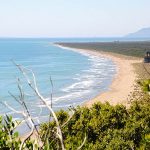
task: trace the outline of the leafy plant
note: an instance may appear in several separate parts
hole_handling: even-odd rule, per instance
[[[18,132],[14,132],[15,126],[16,128],[15,123],[16,123],[18,122],[14,122],[13,123],[12,118],[11,116],[7,116],[7,114],[5,118],[0,117],[0,149],[8,150],[11,149],[19,150],[19,149],[21,142],[19,138],[18,137],[19,133],[18,135]]]
[[[148,92],[150,91],[150,79],[147,79],[139,81],[139,83],[141,86],[143,90],[143,91]]]
[[[148,148],[150,145],[149,141],[150,129],[150,104],[146,103],[137,102],[133,102],[129,110],[124,106],[120,105],[112,106],[108,103],[104,104],[99,103],[95,104],[90,108],[80,107],[76,108],[75,113],[71,120],[68,123],[62,130],[66,149],[76,149],[83,141],[85,134],[87,135],[87,139],[84,145],[84,149],[102,150],[105,149],[109,150],[110,149],[116,149],[120,150],[125,149],[131,150],[134,149],[138,149],[142,146]],[[47,122],[41,126],[40,131],[44,134],[48,129]],[[55,126],[54,122],[50,122],[50,131],[54,130]],[[53,138],[52,134],[49,134],[48,138],[51,142]],[[51,145],[53,149],[57,149],[56,143]]]

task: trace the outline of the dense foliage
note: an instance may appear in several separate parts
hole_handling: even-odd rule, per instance
[[[91,150],[146,150],[150,150],[150,105],[149,86],[150,80],[140,80],[139,83],[144,91],[142,92],[137,91],[138,99],[131,102],[129,109],[122,105],[113,106],[108,103],[103,104],[99,103],[94,104],[91,108],[84,107],[70,108],[74,113],[71,118],[70,111],[59,110],[56,114],[60,124],[63,136],[64,144],[66,150],[73,150],[78,148],[82,145],[83,147],[80,149]],[[41,143],[37,143],[36,140],[31,137],[27,140],[22,148],[24,150],[28,149],[30,150],[34,149],[49,150],[61,150],[61,144],[58,138],[57,133],[56,122],[52,121],[51,122],[45,123],[40,126],[39,134],[40,142]],[[19,150],[22,141],[19,137],[17,132],[14,130],[18,123],[13,121],[11,117],[6,116],[4,117],[0,117],[0,149],[5,150]],[[133,99],[135,98],[133,95]]]
[[[62,129],[64,139],[64,143],[67,150],[70,149],[77,149],[82,143],[86,136],[86,140],[82,149],[93,150],[124,150],[124,149],[128,150],[132,149],[143,150],[150,150],[150,103],[143,101],[134,101],[129,109],[122,105],[112,106],[108,103],[103,104],[99,103],[95,104],[91,108],[81,107],[74,109],[74,114],[70,120],[66,124]],[[0,118],[0,149],[14,149],[18,150],[21,143],[18,137],[18,132],[13,133],[15,126],[14,121],[13,123],[12,118],[7,116],[6,118]],[[41,125],[40,130],[40,134],[45,145],[44,148],[47,149],[60,149],[60,141],[56,138],[55,133],[55,122],[51,121],[50,123],[45,123]],[[59,121],[62,126],[65,123],[69,117],[68,111],[61,110],[56,113]],[[26,149],[32,149],[33,143],[31,140],[28,140],[26,144]]]
[[[90,109],[85,107],[79,107],[75,109],[75,113],[69,122],[62,128],[64,139],[66,149],[75,149],[80,146],[83,141],[86,135],[87,139],[83,148],[84,149],[91,149],[95,150],[112,149],[150,149],[150,104],[143,102],[133,102],[130,109],[126,109],[123,105],[112,106],[108,103],[104,104],[99,103],[95,104]],[[15,126],[13,122],[11,117],[6,117],[4,121],[1,117],[0,120],[0,148],[5,149],[11,149],[9,148],[19,149],[20,143],[21,143],[18,137],[18,132],[14,133],[12,132]],[[41,130],[40,130],[43,141],[45,138],[45,135],[48,141],[50,149],[59,149],[60,145],[59,140],[55,139],[54,135],[55,125],[56,124],[53,122],[48,123],[41,125]],[[69,115],[66,111],[60,110],[62,111],[56,112],[61,125],[68,120]]]
[[[103,149],[112,150],[119,150],[145,149],[150,150],[150,104],[143,102],[133,102],[130,108],[127,110],[125,106],[119,105],[115,106],[111,106],[109,103],[103,104],[100,103],[94,104],[92,108],[80,107],[77,108],[74,115],[70,121],[66,125],[64,128],[62,128],[65,144],[66,149],[77,149],[78,145],[79,147],[83,141],[86,135],[87,139],[82,149],[97,150],[105,150]],[[54,121],[49,123],[46,123],[41,126],[41,134],[44,140],[45,135],[47,136],[49,141],[51,141],[51,149],[59,149],[59,141],[53,139],[53,132],[55,125]],[[57,114],[61,124],[65,122],[69,116],[67,112],[61,110]],[[46,134],[49,127],[50,133]]]
[[[61,110],[56,113],[60,126],[62,132],[64,145],[67,150],[75,150],[80,148],[86,150],[150,150],[150,87],[149,72],[146,66],[144,69],[148,74],[145,78],[146,73],[142,71],[142,77],[139,84],[144,92],[139,91],[139,88],[134,92],[132,97],[131,102],[130,108],[120,105],[113,106],[108,103],[103,104],[99,103],[94,104],[91,108],[83,107],[72,108],[74,114],[70,119],[70,111]],[[49,122],[41,125],[39,131],[38,138],[34,139],[30,136],[25,140],[24,144],[21,149],[26,150],[38,149],[43,150],[61,150],[61,146],[60,140],[58,137],[58,124],[56,127],[56,122],[50,118],[52,120]],[[64,46],[67,46],[79,48],[84,48],[88,49],[101,50],[123,54],[133,56],[142,56],[146,52],[145,48],[150,48],[150,42],[112,42],[108,43],[83,43],[81,44],[77,43],[64,44]],[[23,138],[20,139],[18,132],[15,132],[15,129],[18,123],[13,121],[12,117],[8,116],[0,117],[0,150],[19,150],[22,144]],[[122,51],[119,51],[121,47]]]
[[[141,86],[143,90],[143,91],[148,92],[150,91],[150,79],[146,79],[144,80],[140,80],[139,83]]]
[[[55,44],[60,44],[60,45],[73,48],[84,49],[94,50],[98,51],[111,52],[125,55],[129,56],[142,57],[144,56],[147,50],[150,50],[150,42],[148,41],[143,41],[127,42],[116,41],[112,42],[94,42],[78,43],[57,43]]]
[[[12,117],[5,116],[7,117],[4,118],[0,117],[0,149],[8,150],[11,149],[19,149],[20,143],[21,145],[21,142],[18,137],[18,132],[13,132],[15,128],[15,124],[12,120]]]

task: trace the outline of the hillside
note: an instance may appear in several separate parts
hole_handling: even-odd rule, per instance
[[[132,38],[150,38],[150,28],[143,28],[137,31],[138,32],[131,33],[125,36],[125,37]]]

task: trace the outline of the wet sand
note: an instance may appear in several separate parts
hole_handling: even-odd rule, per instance
[[[137,58],[128,56],[126,56],[114,53],[100,51],[88,50],[84,49],[80,49],[68,48],[71,49],[74,51],[82,52],[87,53],[91,55],[96,55],[96,56],[109,58],[115,63],[117,67],[117,71],[116,75],[115,75],[112,83],[109,88],[109,90],[96,96],[96,97],[84,103],[84,105],[89,107],[96,102],[104,102],[108,101],[110,104],[114,105],[118,104],[122,104],[127,106],[128,104],[129,95],[131,95],[131,93],[134,89],[134,85],[136,84],[137,76],[137,75],[135,72],[133,64],[136,63],[142,62],[142,59]],[[61,47],[60,44],[59,46]]]

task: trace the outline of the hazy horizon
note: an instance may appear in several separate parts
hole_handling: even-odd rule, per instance
[[[74,1],[56,0],[49,1],[49,0],[42,1],[36,0],[21,0],[23,1],[15,0],[11,1],[7,0],[4,1],[0,0],[0,22],[1,20],[0,29],[0,38],[88,38],[97,37],[95,38],[104,37],[121,37],[128,34],[136,31],[142,28],[150,27],[150,16],[148,15],[149,11],[150,1],[146,0],[141,1],[131,0],[133,1],[125,0],[127,1],[113,0],[92,0],[94,1],[86,0],[78,0]]]

